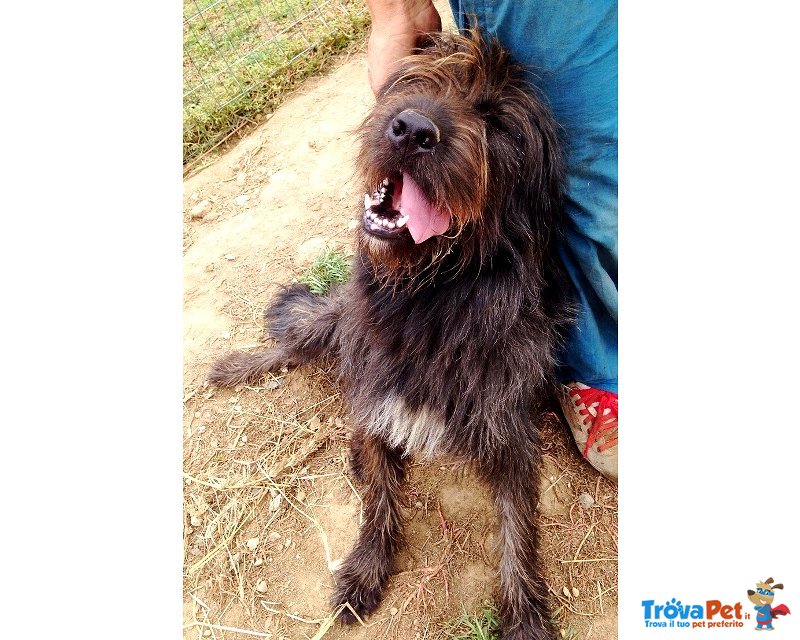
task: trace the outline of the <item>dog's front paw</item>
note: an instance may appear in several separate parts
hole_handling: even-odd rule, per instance
[[[528,627],[524,628],[520,627],[509,630],[503,629],[501,633],[502,640],[555,640],[556,637],[551,629],[534,628]]]
[[[214,363],[209,373],[209,382],[221,387],[230,387],[245,383],[255,382],[262,378],[270,371],[278,370],[284,363],[285,358],[281,352],[276,349],[267,349],[267,350],[255,353],[232,352],[222,357]]]
[[[363,619],[377,608],[382,598],[383,592],[383,581],[378,578],[374,571],[360,571],[347,564],[335,574],[337,586],[331,599],[331,605],[336,608],[349,602],[350,607],[345,607],[339,617],[344,624],[351,624],[357,621],[356,614]]]
[[[241,352],[231,352],[216,361],[212,366],[207,379],[213,384],[224,387],[233,386],[239,384],[246,379],[251,369],[250,362],[252,355]]]
[[[503,640],[556,640],[556,631],[546,610],[541,611],[531,610],[515,614],[511,613],[503,617],[501,628],[501,636]]]

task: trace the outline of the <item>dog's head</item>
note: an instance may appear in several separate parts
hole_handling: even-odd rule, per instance
[[[379,92],[376,105],[361,127],[358,167],[367,189],[359,241],[369,260],[390,270],[418,270],[450,254],[459,266],[492,258],[500,250],[519,251],[518,246],[527,245],[534,251],[547,252],[560,212],[562,170],[556,126],[548,111],[524,79],[524,69],[513,62],[497,42],[473,30],[464,35],[427,35],[421,38],[418,51],[405,59]]]

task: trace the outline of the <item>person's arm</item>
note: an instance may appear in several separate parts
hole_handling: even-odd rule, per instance
[[[372,28],[369,38],[367,55],[369,79],[373,92],[376,94],[386,79],[394,70],[398,60],[410,53],[415,45],[419,32],[441,31],[441,17],[430,0],[368,0],[367,4],[372,18]]]

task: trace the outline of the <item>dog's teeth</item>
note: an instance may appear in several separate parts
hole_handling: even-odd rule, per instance
[[[408,216],[402,216],[397,219],[397,227],[401,227],[405,225],[408,220]]]
[[[396,225],[395,224],[394,222],[388,222],[386,226],[390,229],[394,229]]]
[[[365,209],[368,209],[371,205],[371,199],[369,195],[370,194],[365,193],[364,200],[364,205]]]

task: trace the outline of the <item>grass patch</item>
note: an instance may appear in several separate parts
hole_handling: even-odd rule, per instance
[[[500,640],[500,623],[496,606],[486,603],[479,614],[469,614],[465,611],[461,616],[451,621],[448,626],[448,637],[454,640]]]
[[[450,621],[447,626],[447,637],[453,640],[500,640],[500,622],[496,605],[486,602],[479,614],[470,614],[465,611],[461,616]],[[558,636],[564,640],[576,640],[579,634],[570,623],[565,629],[559,624],[558,619],[563,611],[561,607],[552,612],[552,620],[555,627],[559,629]]]
[[[183,111],[183,161],[187,164],[214,147],[233,131],[254,120],[256,115],[274,110],[298,83],[319,70],[331,56],[365,35],[369,24],[369,15],[364,0],[184,0]]]
[[[329,250],[319,255],[309,269],[297,279],[308,287],[310,291],[316,295],[325,295],[333,285],[345,283],[351,274],[351,261],[343,252],[335,250]]]

